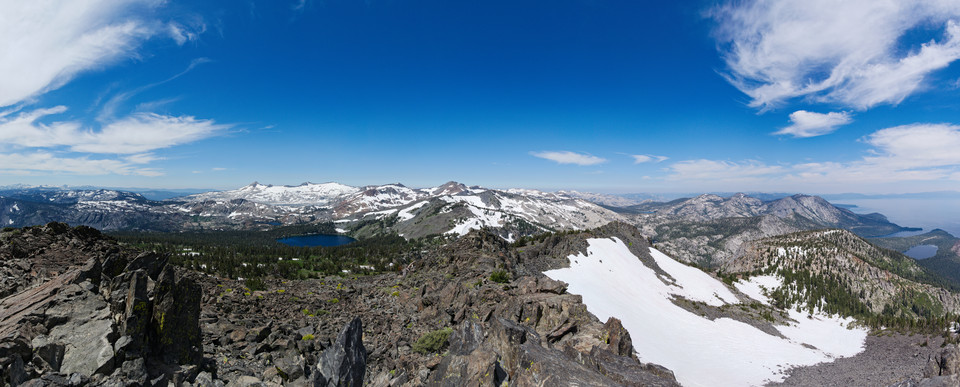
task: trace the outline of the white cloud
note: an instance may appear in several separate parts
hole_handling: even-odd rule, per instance
[[[897,190],[905,183],[922,184],[915,189],[926,189],[920,186],[948,188],[943,186],[960,176],[960,126],[945,124],[914,124],[880,130],[863,138],[863,142],[873,147],[864,157],[848,162],[809,162],[793,164],[771,165],[756,161],[735,162],[712,160],[690,160],[678,162],[669,167],[669,180],[687,183],[707,183],[716,188],[724,185],[729,189],[743,190],[748,189],[786,189],[846,192],[853,185],[863,192],[870,189]]]
[[[74,152],[81,152],[107,154],[135,154],[187,143],[210,137],[226,130],[231,126],[218,124],[211,120],[203,120],[188,116],[173,117],[149,113],[137,113],[107,124],[100,131],[84,128],[79,122],[55,122],[48,124],[41,123],[40,118],[65,112],[67,107],[60,106],[52,108],[35,110],[21,113],[12,119],[0,118],[0,144],[29,148],[44,148],[65,147]]]
[[[634,158],[634,164],[638,164],[650,162],[654,162],[659,163],[668,159],[669,158],[665,156],[647,155],[631,155],[632,158]]]
[[[48,123],[42,122],[44,118],[64,113],[67,109],[62,106],[17,113],[0,114],[0,149],[15,149],[13,153],[0,153],[0,174],[29,174],[37,172],[52,172],[95,175],[106,174],[157,176],[161,172],[142,166],[162,159],[149,152],[177,145],[185,144],[220,134],[232,127],[188,116],[173,117],[149,113],[136,113],[121,119],[108,123],[99,130],[87,128],[77,121],[56,121]],[[102,155],[92,159],[89,154]],[[79,152],[87,156],[77,156]]]
[[[796,138],[802,138],[819,136],[831,133],[836,130],[838,126],[844,125],[853,121],[848,112],[832,112],[824,114],[799,110],[789,115],[793,124],[782,129],[774,134],[783,135],[791,135]]]
[[[556,162],[560,164],[574,164],[584,166],[594,165],[603,163],[607,161],[606,159],[586,154],[577,153],[568,151],[545,151],[541,152],[531,152],[531,155]]]
[[[155,8],[164,2],[153,0],[32,0],[28,1],[7,1],[0,3],[0,107],[13,105],[64,85],[80,73],[101,68],[125,58],[137,57],[136,49],[145,40],[162,32],[159,22],[132,15],[152,15]]]
[[[896,169],[928,168],[960,165],[960,126],[944,124],[913,124],[884,129],[867,136],[863,141],[877,148],[876,155],[865,158],[866,162]]]
[[[185,26],[175,22],[171,22],[167,24],[167,34],[180,46],[188,42],[192,42],[197,41],[202,33],[206,31],[206,26],[200,21],[198,21],[197,25],[192,27]]]
[[[880,104],[897,104],[921,88],[927,75],[960,58],[960,3],[955,0],[895,1],[851,0],[840,2],[832,0],[801,0],[732,2],[714,10],[713,16],[718,22],[717,36],[721,44],[720,48],[729,69],[728,80],[752,98],[751,106],[766,108],[796,97],[808,97],[815,101],[841,104],[859,109],[865,109]],[[904,48],[904,34],[918,30],[943,30],[935,39]]]
[[[96,153],[139,153],[192,142],[213,136],[226,130],[229,126],[217,124],[210,120],[199,120],[189,116],[172,117],[149,113],[137,113],[107,125],[98,133],[88,132],[87,141],[70,146],[74,151]]]
[[[25,175],[41,173],[61,173],[83,175],[99,175],[110,174],[129,175],[158,176],[163,174],[154,169],[137,167],[132,163],[124,160],[110,159],[92,159],[88,157],[61,157],[49,152],[39,151],[30,153],[22,153],[0,154],[0,174],[10,174]]]

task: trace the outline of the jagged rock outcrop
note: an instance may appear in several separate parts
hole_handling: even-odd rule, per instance
[[[200,306],[200,287],[191,279],[178,274],[172,266],[167,266],[160,275],[156,285],[156,293],[153,305],[153,312],[150,324],[154,334],[152,338],[153,344],[158,352],[163,356],[166,362],[177,364],[196,364],[200,358],[201,341],[199,324]]]
[[[0,261],[0,267],[9,273],[25,267],[30,269],[20,281],[7,281],[0,293],[10,294],[0,300],[0,364],[4,378],[12,385],[35,381],[43,385],[110,384],[119,383],[154,384],[193,378],[199,362],[200,333],[198,322],[200,289],[194,280],[184,276],[159,254],[135,254],[121,248],[95,230],[87,227],[71,228],[64,224],[52,223],[47,225],[6,232],[1,237],[0,254],[9,254],[10,259]]]
[[[590,352],[582,353],[571,347],[558,348],[547,344],[545,339],[528,327],[503,318],[495,318],[484,324],[468,321],[461,324],[451,337],[449,354],[442,359],[425,384],[441,386],[458,386],[478,383],[484,386],[499,386],[504,384],[525,386],[544,385],[585,385],[676,386],[672,373],[654,366],[641,365],[629,356],[633,353],[632,345],[627,356],[610,351],[619,349],[610,344],[594,346]],[[629,343],[629,334],[625,338]],[[649,372],[655,370],[662,373]]]
[[[356,318],[343,328],[334,344],[323,351],[316,366],[316,370],[313,374],[313,385],[317,387],[337,386],[335,387],[362,386],[364,381],[367,352],[362,342],[363,332],[363,326],[360,318]]]

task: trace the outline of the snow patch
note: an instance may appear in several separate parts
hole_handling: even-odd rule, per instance
[[[417,209],[418,209],[429,203],[427,201],[423,201],[417,203],[402,210],[398,212],[397,216],[398,216],[399,221],[406,221],[414,218],[416,216],[412,212]]]
[[[772,381],[782,381],[786,370],[793,367],[811,365],[862,352],[867,331],[860,329],[848,329],[850,320],[817,316],[809,320],[805,314],[796,314],[797,323],[778,328],[788,339],[770,335],[750,325],[727,318],[720,318],[712,321],[677,306],[669,300],[674,295],[716,302],[733,301],[721,282],[708,276],[686,271],[689,267],[676,262],[654,249],[650,249],[659,266],[677,281],[675,285],[667,285],[654,271],[643,264],[620,239],[588,239],[588,254],[570,255],[570,268],[547,271],[544,275],[569,283],[568,292],[580,295],[590,311],[604,322],[610,317],[619,317],[630,333],[641,361],[660,364],[674,371],[679,382],[686,386],[736,386],[759,385]],[[756,284],[768,283],[769,279],[759,279]]]
[[[657,264],[674,278],[681,289],[670,294],[678,295],[690,300],[703,302],[712,306],[721,306],[725,304],[733,304],[739,302],[738,298],[722,283],[697,268],[685,265],[667,256],[654,248],[650,248],[650,252]]]
[[[763,304],[770,305],[770,301],[767,294],[782,285],[782,281],[779,277],[771,275],[766,275],[762,276],[755,276],[745,280],[743,278],[734,284],[737,290],[751,298],[758,301]]]

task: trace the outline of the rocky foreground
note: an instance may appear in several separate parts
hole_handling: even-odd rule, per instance
[[[632,227],[615,223],[588,233],[551,237],[521,249],[510,249],[500,237],[478,230],[448,244],[421,251],[422,258],[399,272],[365,277],[335,277],[306,281],[267,281],[262,289],[248,289],[245,282],[211,277],[169,265],[164,256],[127,249],[93,229],[53,223],[43,226],[0,232],[0,365],[5,385],[171,385],[184,386],[357,385],[393,386],[408,385],[677,385],[671,371],[655,365],[640,363],[633,355],[631,337],[615,318],[603,323],[587,311],[579,296],[566,293],[565,285],[540,274],[544,269],[568,265],[564,257],[585,247],[585,238],[616,236],[629,243],[642,258],[648,244]]]

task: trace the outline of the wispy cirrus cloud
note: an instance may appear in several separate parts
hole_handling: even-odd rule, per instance
[[[960,58],[960,2],[953,0],[932,0],[919,2],[854,0],[839,2],[828,0],[799,0],[765,1],[750,0],[733,2],[713,10],[711,15],[719,23],[716,33],[728,70],[726,76],[731,83],[752,98],[750,106],[767,108],[797,97],[806,97],[814,101],[836,103],[862,110],[880,104],[896,104],[922,88],[929,74],[945,67]],[[919,30],[930,32],[934,37],[924,41],[905,41],[906,34]]]
[[[548,160],[553,161],[559,164],[571,164],[585,166],[595,165],[607,162],[607,160],[603,158],[594,156],[587,154],[579,153],[568,151],[543,151],[539,152],[530,152],[532,156]]]
[[[675,163],[668,168],[668,180],[681,182],[731,187],[735,189],[761,189],[772,186],[787,187],[791,189],[848,190],[852,184],[862,189],[878,187],[888,189],[910,183],[940,184],[960,177],[960,151],[960,126],[948,124],[914,124],[882,129],[862,138],[862,142],[872,147],[867,154],[858,159],[849,162],[815,161],[792,164],[770,165],[760,161],[688,160]]]
[[[668,157],[664,156],[651,155],[645,154],[640,154],[638,155],[630,155],[634,160],[634,164],[639,164],[652,162],[659,163],[664,161],[668,159]]]
[[[140,49],[147,40],[157,37],[169,38],[179,45],[198,40],[206,28],[201,17],[187,14],[177,15],[182,20],[162,20],[160,10],[167,2],[154,0],[38,0],[23,2],[0,2],[0,107],[9,107],[0,112],[0,174],[54,174],[59,173],[93,175],[108,174],[155,176],[163,173],[146,165],[161,159],[154,151],[199,140],[223,133],[232,126],[190,116],[160,115],[148,111],[171,100],[140,104],[133,114],[117,115],[118,109],[139,92],[177,78],[208,59],[195,59],[186,70],[166,80],[112,96],[102,105],[94,127],[83,122],[93,121],[74,117],[56,120],[68,110],[66,106],[31,108],[43,95],[68,83],[82,73],[103,69],[124,60],[141,58]]]
[[[138,94],[155,87],[173,81],[195,69],[198,66],[212,61],[208,58],[196,58],[182,71],[168,78],[161,81],[138,87],[132,90],[117,93],[108,99],[104,103],[96,120],[103,122],[112,120],[116,118],[117,112],[123,105]],[[143,111],[148,111],[153,108],[176,101],[179,98],[169,98],[164,100],[147,102],[138,105],[136,110]]]
[[[790,135],[796,138],[804,138],[825,135],[834,132],[838,127],[853,122],[849,113],[845,112],[815,113],[803,110],[799,110],[790,114],[791,125],[773,133],[779,135]]]
[[[190,116],[173,117],[149,113],[137,113],[106,124],[99,130],[90,129],[75,121],[54,122],[47,124],[41,122],[42,118],[64,112],[68,109],[64,106],[58,106],[53,108],[41,109],[20,113],[11,118],[0,118],[0,144],[23,148],[63,148],[72,152],[78,152],[104,154],[130,154],[147,152],[204,139],[221,133],[229,129],[230,125],[217,124],[212,120],[197,119]]]
[[[156,36],[168,36],[180,44],[193,40],[206,28],[194,21],[189,25],[164,21],[151,17],[164,2],[153,0],[33,0],[29,1],[12,1],[0,3],[0,91],[0,107],[14,105],[61,87],[83,72],[100,69],[127,58],[139,58],[138,49],[144,41]]]
[[[55,121],[48,123],[42,122],[44,118],[64,113],[67,109],[63,105],[57,107],[0,115],[0,150],[12,150],[6,153],[0,153],[0,173],[27,174],[33,172],[53,172],[97,175],[110,173],[127,175],[132,174],[155,176],[162,173],[143,166],[160,159],[150,152],[207,138],[224,133],[230,129],[231,125],[218,124],[212,120],[197,119],[190,116],[168,116],[149,113],[138,113],[107,123],[97,130],[85,126],[77,121]]]

